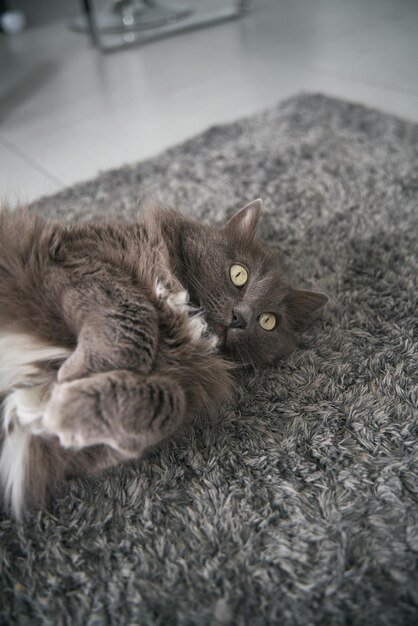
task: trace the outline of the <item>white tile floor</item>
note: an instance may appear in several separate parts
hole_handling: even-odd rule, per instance
[[[87,37],[72,32],[67,28],[69,3],[60,14],[56,5],[51,19],[33,23],[24,33],[13,37],[0,36],[0,200],[25,202],[96,175],[98,171],[143,159],[214,124],[226,122],[271,106],[280,100],[301,91],[316,91],[356,101],[394,113],[418,122],[418,0],[255,0],[255,10],[242,20],[174,37],[104,56],[91,47]],[[43,14],[48,15],[48,3],[55,0],[42,0]]]

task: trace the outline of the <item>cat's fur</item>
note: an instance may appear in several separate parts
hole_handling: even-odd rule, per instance
[[[68,472],[83,470],[94,472],[125,459],[140,457],[146,449],[168,437],[197,414],[217,411],[228,399],[232,389],[231,360],[261,363],[271,362],[291,352],[295,346],[293,333],[298,324],[327,301],[323,294],[292,289],[276,254],[254,238],[262,202],[255,201],[237,213],[222,229],[202,225],[172,210],[152,209],[134,224],[115,222],[65,226],[45,222],[31,211],[0,212],[0,399],[2,406],[0,437],[0,479],[5,503],[18,517],[29,504],[42,504],[49,489]],[[241,290],[231,283],[229,267],[238,261],[249,269],[249,280]],[[280,323],[271,333],[261,329],[257,320],[262,311],[274,311]]]

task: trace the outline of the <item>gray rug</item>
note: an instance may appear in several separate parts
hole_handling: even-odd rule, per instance
[[[245,376],[234,400],[215,424],[198,424],[184,439],[171,443],[145,461],[111,471],[98,480],[74,479],[63,485],[49,511],[35,513],[21,526],[1,516],[0,624],[37,625],[261,625],[405,625],[418,623],[418,593],[417,414],[415,410],[417,261],[416,254],[418,199],[418,126],[362,107],[317,95],[301,95],[268,112],[234,124],[216,127],[150,161],[107,173],[37,204],[35,209],[67,221],[115,211],[126,218],[134,216],[143,200],[158,196],[203,219],[215,222],[258,195],[266,200],[262,236],[282,249],[298,282],[327,291],[332,301],[314,326],[302,337],[299,350],[280,366]]]

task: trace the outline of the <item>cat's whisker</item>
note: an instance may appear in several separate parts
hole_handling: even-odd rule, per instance
[[[185,268],[187,278],[191,286],[195,288],[198,293],[205,293],[205,304],[209,305],[209,308],[213,310],[217,310],[218,304],[215,299],[211,294],[207,292],[204,285],[192,274],[188,268]]]

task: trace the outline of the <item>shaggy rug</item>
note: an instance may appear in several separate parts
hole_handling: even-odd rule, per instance
[[[52,507],[18,524],[3,513],[1,519],[0,623],[34,625],[252,625],[405,625],[418,623],[418,491],[416,386],[416,334],[418,174],[418,126],[363,107],[317,95],[303,95],[289,100],[270,111],[229,125],[216,127],[150,161],[102,174],[97,179],[38,202],[33,209],[68,222],[114,212],[132,219],[144,200],[158,197],[208,222],[220,222],[243,204],[260,195],[266,200],[260,235],[282,249],[297,283],[326,291],[332,299],[313,327],[302,336],[297,352],[278,366],[243,375],[234,400],[213,424],[198,424],[183,438],[167,445],[145,460],[112,470],[98,479],[72,479],[63,484]]]

